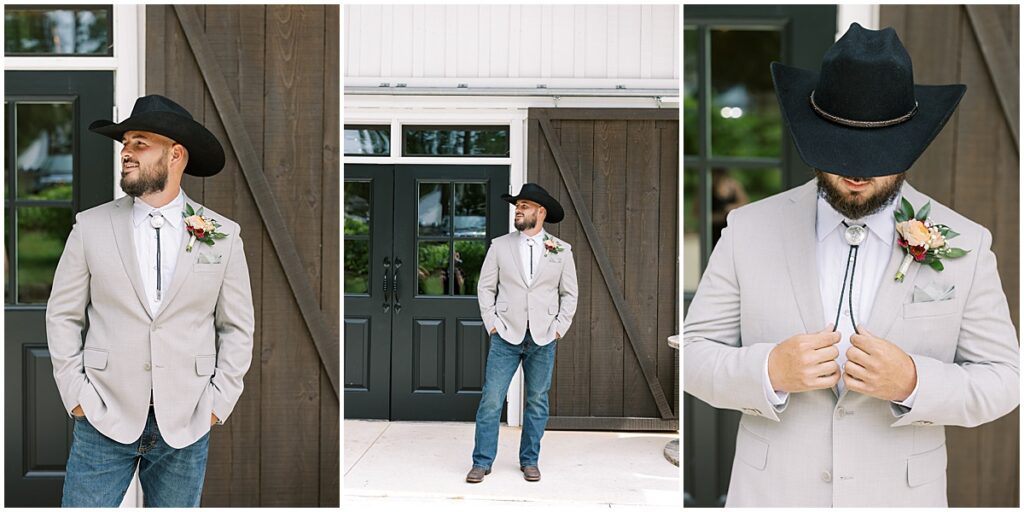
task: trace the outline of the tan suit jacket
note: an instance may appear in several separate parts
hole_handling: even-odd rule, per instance
[[[1019,404],[1019,349],[987,229],[932,200],[931,219],[961,233],[950,244],[972,251],[965,257],[945,261],[944,272],[913,262],[903,283],[893,279],[904,253],[895,243],[865,329],[903,348],[914,360],[918,374],[918,394],[911,410],[852,391],[837,397],[836,388],[790,394],[787,402],[775,409],[767,400],[762,379],[767,358],[774,345],[796,334],[821,331],[827,323],[821,304],[816,259],[816,182],[812,182],[733,211],[709,262],[684,322],[684,391],[716,407],[742,411],[727,506],[947,506],[945,425],[972,427],[1004,416]],[[915,288],[954,288],[948,301],[915,301]],[[902,194],[918,209],[930,199],[905,182]]]
[[[513,344],[523,343],[528,324],[534,342],[539,345],[545,345],[556,339],[556,332],[563,336],[567,333],[576,310],[578,297],[578,287],[573,253],[569,244],[552,236],[564,249],[557,254],[545,251],[531,284],[527,284],[518,244],[520,233],[516,231],[493,239],[482,266],[478,284],[478,301],[483,322],[488,332],[495,328],[502,339]]]
[[[139,271],[131,224],[132,198],[127,196],[79,213],[56,270],[46,313],[47,338],[57,387],[67,412],[80,404],[92,426],[111,439],[127,445],[141,437],[147,418],[151,392],[161,436],[173,448],[187,447],[209,431],[212,412],[223,422],[229,417],[243,389],[243,379],[252,359],[254,318],[249,277],[238,224],[207,208],[205,215],[218,221],[226,237],[209,246],[197,241],[191,252],[185,252],[189,236],[184,229],[176,269],[161,307],[155,316],[151,314]],[[201,206],[185,197],[196,210]]]

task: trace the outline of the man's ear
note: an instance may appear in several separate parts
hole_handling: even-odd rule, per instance
[[[176,143],[172,145],[170,154],[171,158],[171,162],[181,162],[183,168],[187,165],[188,157],[188,152],[186,147],[180,144]]]

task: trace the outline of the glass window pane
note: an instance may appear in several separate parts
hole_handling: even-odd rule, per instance
[[[403,156],[464,156],[505,157],[509,156],[509,126],[403,126]]]
[[[371,126],[353,125],[346,125],[344,129],[344,155],[349,156],[390,156],[390,126],[386,125]]]
[[[782,122],[770,75],[770,61],[781,60],[780,32],[776,30],[730,29],[711,29],[711,139],[712,153],[717,156],[774,157],[781,154]]]
[[[695,155],[699,153],[698,142],[699,138],[698,125],[699,121],[698,100],[698,33],[696,29],[684,29],[684,83],[683,87],[684,119],[683,133],[684,137],[684,155]]]
[[[112,55],[111,8],[88,7],[88,8],[10,6],[5,8],[5,54],[9,56],[14,55],[83,55],[106,56]]]
[[[345,258],[344,279],[344,288],[346,294],[369,294],[369,240],[354,240],[346,239],[344,242]]]
[[[448,287],[449,242],[418,242],[418,295],[446,295]]]
[[[16,140],[17,194],[20,199],[72,199],[72,193],[74,133],[73,134],[74,118],[73,105],[67,102],[51,103],[17,103],[15,116],[17,126]]]
[[[486,237],[487,221],[486,211],[487,205],[486,183],[455,183],[455,214],[454,223],[455,235],[461,237]]]
[[[476,295],[477,286],[481,267],[486,253],[484,240],[457,240],[455,244],[455,295]]]
[[[419,234],[423,236],[449,236],[451,232],[450,223],[451,216],[450,207],[451,183],[419,183],[418,218]]]
[[[346,236],[351,235],[367,235],[370,231],[370,182],[346,181],[344,185],[345,189],[345,214],[344,233]]]
[[[22,303],[45,303],[49,297],[54,272],[73,224],[73,214],[69,208],[38,207],[23,207],[16,210],[17,220],[17,275],[18,283],[17,302]]]
[[[684,265],[683,276],[684,292],[691,292],[695,291],[702,272],[701,265],[700,220],[701,216],[699,204],[699,180],[698,170],[694,168],[684,168],[684,192],[683,196],[684,220],[683,261]]]
[[[716,168],[712,171],[711,182],[712,191],[711,210],[711,225],[712,246],[716,245],[720,237],[720,232],[726,225],[727,216],[730,211],[744,205],[764,198],[782,191],[782,173],[779,168],[759,169],[734,169]]]

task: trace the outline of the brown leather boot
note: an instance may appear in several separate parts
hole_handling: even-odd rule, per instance
[[[471,483],[479,483],[483,481],[485,475],[490,474],[491,470],[480,467],[473,466],[466,477],[466,482]]]
[[[532,482],[538,481],[542,478],[538,466],[526,466],[521,468],[525,479]]]

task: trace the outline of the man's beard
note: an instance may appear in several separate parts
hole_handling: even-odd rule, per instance
[[[522,220],[515,220],[514,225],[517,230],[522,231],[533,229],[536,225],[537,219],[536,214],[532,215],[523,214]]]
[[[898,174],[893,182],[885,188],[879,189],[877,193],[863,201],[858,202],[844,198],[843,193],[826,177],[822,171],[816,169],[818,194],[822,197],[837,211],[848,219],[859,219],[877,212],[895,200],[900,192],[902,184],[905,180],[905,173]],[[845,177],[855,181],[855,178]]]
[[[140,164],[135,173],[135,179],[130,182],[125,178],[122,171],[122,178],[119,185],[128,196],[137,197],[150,193],[157,193],[163,191],[166,186],[168,175],[168,167],[166,163],[162,160],[151,167],[144,167]]]

